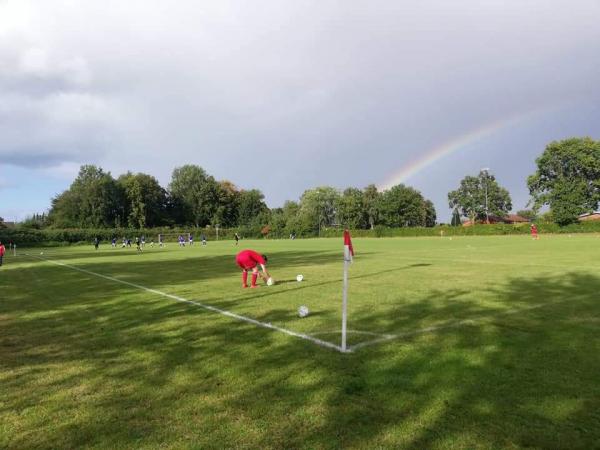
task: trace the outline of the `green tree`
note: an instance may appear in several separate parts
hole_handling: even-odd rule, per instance
[[[532,199],[533,206],[536,211],[543,205],[549,205],[557,224],[564,225],[575,222],[579,214],[597,209],[600,201],[600,142],[586,137],[551,142],[540,157],[536,159],[537,168],[536,173],[528,177],[527,182]]]
[[[302,213],[300,207],[299,203],[292,201],[286,201],[282,209],[283,218],[285,221],[285,233],[288,235],[294,233],[298,235],[309,235],[315,230],[314,223],[309,215]]]
[[[363,190],[363,205],[367,223],[370,229],[372,229],[378,224],[379,214],[379,206],[381,195],[375,185],[371,184]]]
[[[261,191],[254,189],[249,190],[244,190],[239,193],[239,212],[238,223],[242,226],[249,226],[266,225],[268,221],[268,214],[269,210],[264,201],[264,196]]]
[[[335,188],[327,186],[321,186],[304,192],[300,200],[300,213],[302,222],[307,221],[313,225],[313,231],[319,232],[321,228],[336,225],[336,209],[339,202],[340,195]]]
[[[193,224],[197,227],[202,227],[211,223],[218,206],[218,185],[214,178],[206,173],[201,167],[194,165],[184,165],[184,166],[174,169],[169,187],[172,205],[180,210],[177,215],[182,218],[183,222]]]
[[[475,220],[485,221],[488,215],[505,216],[512,208],[512,201],[509,192],[498,184],[494,176],[485,171],[481,171],[478,176],[467,176],[460,182],[460,186],[456,191],[451,191],[448,195],[449,204],[450,208],[459,210],[463,216]]]
[[[300,210],[300,206],[297,202],[291,201],[286,201],[282,209],[282,213],[287,225],[292,219],[298,216]],[[289,231],[294,231],[293,229]]]
[[[283,211],[283,208],[273,208],[270,212],[270,218],[269,225],[272,233],[273,233],[277,236],[281,236],[285,235],[286,225],[287,225]]]
[[[548,211],[544,213],[540,215],[539,214],[538,220],[544,223],[553,223],[555,222],[554,217],[552,211]]]
[[[217,206],[211,221],[214,226],[219,225],[223,227],[233,227],[237,225],[239,220],[240,193],[236,186],[231,182],[226,180],[217,182]]]
[[[49,215],[49,220],[54,226],[69,227],[96,227],[113,226],[118,215],[118,208],[119,190],[116,182],[109,173],[105,173],[102,168],[92,165],[85,165],[80,168],[80,172],[67,191],[60,194],[52,200],[52,205]]]
[[[363,192],[359,189],[350,187],[344,190],[342,194],[338,199],[337,210],[338,222],[345,227],[353,229],[365,228],[366,222],[366,218],[365,209],[363,203]]]
[[[435,207],[432,201],[426,199],[424,202],[425,212],[425,221],[424,226],[429,227],[434,227],[436,223],[437,217]]]
[[[428,206],[421,193],[413,188],[401,184],[392,187],[382,193],[379,205],[379,212],[381,224],[391,227],[424,226],[427,224]],[[435,210],[433,209],[434,216],[433,220],[435,224]]]
[[[129,226],[136,228],[153,227],[161,224],[164,217],[167,201],[166,191],[162,188],[157,180],[152,176],[143,173],[133,174],[129,172],[118,178],[117,182],[122,190],[124,199],[122,209],[125,213]]]
[[[30,216],[29,216],[23,220],[20,224],[22,227],[36,229],[41,229],[47,226],[47,217],[45,213],[39,214],[36,213]],[[0,219],[0,225],[2,222],[1,217]]]
[[[458,208],[454,208],[453,211],[451,222],[451,226],[459,226],[462,224],[460,214],[458,210]]]

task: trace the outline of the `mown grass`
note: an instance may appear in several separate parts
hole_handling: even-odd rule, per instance
[[[356,240],[357,257],[351,269],[349,320],[350,330],[405,335],[397,339],[343,354],[304,341],[124,285],[37,259],[41,250],[28,249],[29,256],[7,257],[0,271],[0,448],[480,448],[598,448],[600,433],[600,289],[599,237],[579,235],[571,237],[544,236],[538,243],[524,237],[483,237]],[[208,247],[151,249],[139,256],[134,249],[86,248],[44,249],[44,258],[135,283],[339,343],[342,264],[340,239],[242,242],[244,246],[268,253],[275,286],[243,291],[233,258],[238,249],[230,242],[209,243]],[[295,311],[302,303],[312,309],[309,317],[300,320]],[[351,333],[351,345],[367,341],[374,336]],[[294,280],[299,272],[306,278],[301,284]],[[436,326],[442,329],[421,333],[417,331]]]

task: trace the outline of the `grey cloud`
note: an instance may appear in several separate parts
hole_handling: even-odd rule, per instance
[[[3,164],[11,165],[28,168],[46,168],[56,166],[65,161],[69,161],[72,157],[72,153],[70,152],[61,151],[57,149],[50,153],[46,153],[35,147],[29,148],[25,147],[9,149],[1,155]]]
[[[15,45],[0,44],[0,61],[10,61],[14,70],[0,71],[0,155],[22,165],[33,165],[27,159],[46,158],[50,163],[95,161],[116,172],[130,169],[151,171],[165,184],[173,167],[187,163],[200,164],[217,177],[230,179],[242,186],[263,188],[270,204],[277,205],[316,184],[359,185],[377,183],[430,148],[502,117],[567,101],[600,101],[597,79],[600,72],[600,5],[595,0],[506,2],[454,1],[392,2],[278,1],[162,2],[130,1],[111,11],[104,2],[23,2],[31,19],[13,32]],[[469,167],[469,161],[446,160],[445,176],[458,180]],[[477,154],[481,161],[503,152],[501,140],[485,141]],[[427,193],[447,189],[448,182],[416,177],[413,181]],[[523,140],[510,143],[522,147],[523,164],[529,164],[540,149]],[[530,130],[541,143],[553,133],[532,126]],[[519,181],[510,179],[510,163],[495,164],[516,187]],[[2,111],[2,100],[12,98],[11,109]],[[447,209],[442,195],[438,195],[437,208]],[[570,123],[573,115],[555,119]],[[582,130],[573,123],[564,130]],[[587,134],[600,133],[593,125]]]

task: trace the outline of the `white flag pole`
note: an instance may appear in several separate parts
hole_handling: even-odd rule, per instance
[[[342,340],[341,347],[343,352],[346,352],[347,346],[347,304],[348,282],[349,249],[347,245],[344,248],[344,261],[343,284],[343,293],[342,316]]]
[[[341,349],[342,353],[347,351],[347,318],[348,274],[349,265],[352,261],[352,257],[354,253],[349,230],[345,229],[344,232],[344,262],[343,285],[342,319],[342,338]]]

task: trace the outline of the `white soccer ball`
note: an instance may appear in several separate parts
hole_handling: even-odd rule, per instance
[[[303,280],[303,275],[299,274],[300,275],[297,275],[296,279],[299,283],[300,282]]]
[[[267,284],[268,286],[272,286],[274,283],[274,281],[272,277],[269,277],[267,280]]]
[[[299,317],[303,318],[309,315],[309,310],[307,306],[306,306],[303,305],[298,308],[298,313]]]
[[[43,255],[43,252],[40,252],[40,255]]]

